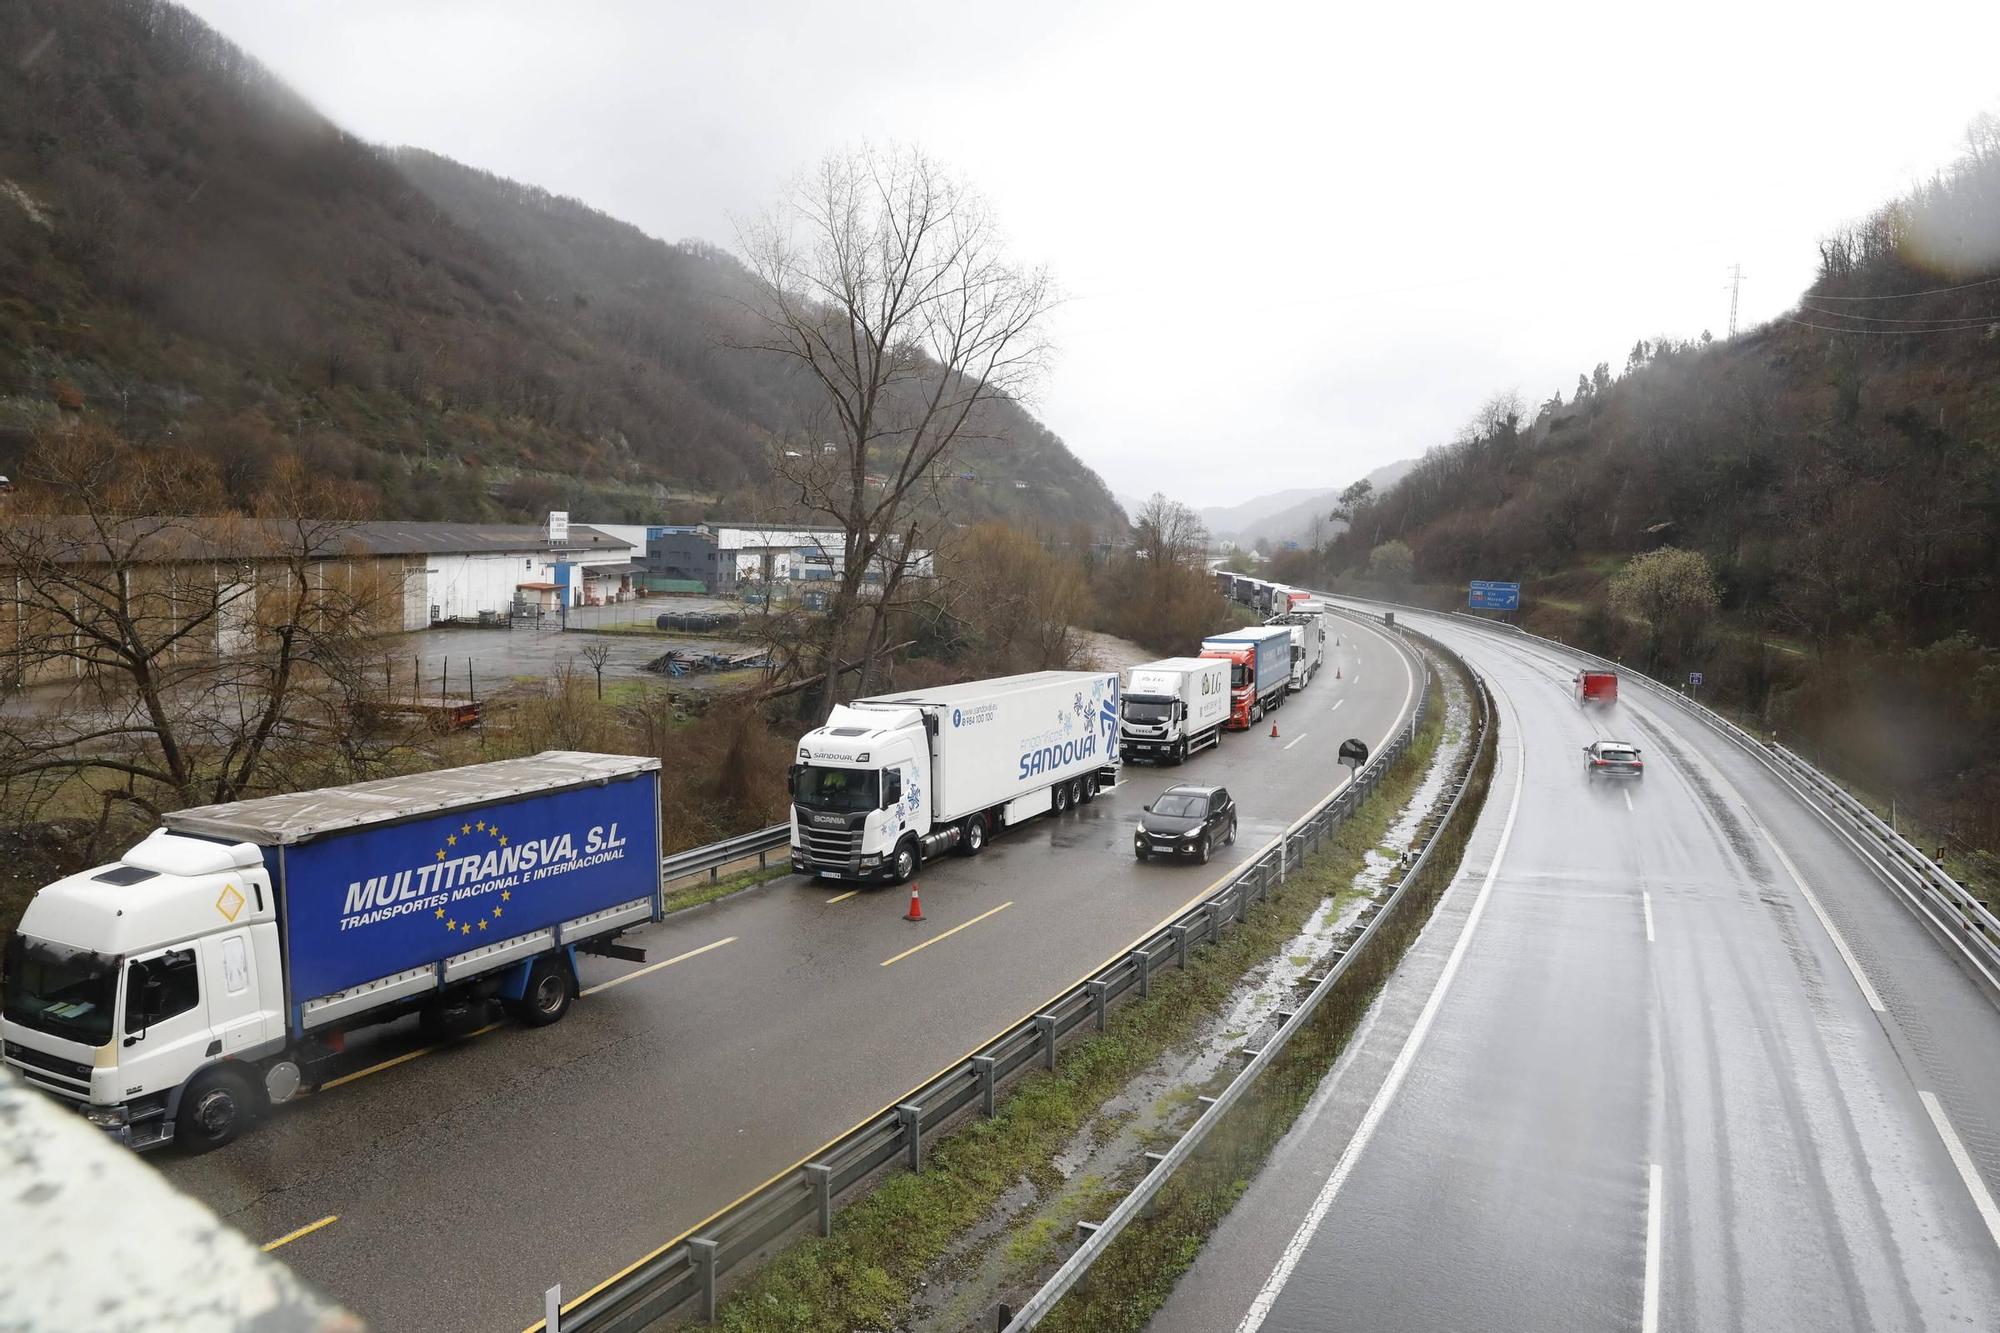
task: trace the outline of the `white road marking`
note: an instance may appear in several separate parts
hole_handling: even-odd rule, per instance
[[[1333,703],[1331,711],[1337,711],[1344,703],[1346,699],[1343,698]]]
[[[1844,938],[1825,911],[1817,896],[1806,883],[1799,871],[1768,830],[1752,816],[1750,820],[1769,845],[1831,939],[1870,1007],[1877,1013],[1885,1012],[1885,1006],[1863,971]]]
[[[1634,806],[1628,789],[1621,793],[1629,813],[1634,811]]]
[[[2000,1211],[1940,1103],[1932,1092],[1919,1090],[1918,1094],[1979,1212],[1996,1246],[2000,1246]]]
[[[1307,734],[1303,734],[1282,746],[1281,749],[1287,750],[1300,743],[1307,738]]]
[[[1663,1200],[1663,1169],[1659,1163],[1651,1164],[1649,1175],[1646,1248],[1641,1333],[1656,1333],[1659,1325],[1661,1240]]]
[[[734,942],[738,937],[731,936],[711,943],[581,990],[578,995],[587,996],[601,992]]]
[[[1510,842],[1520,803],[1524,774],[1517,772],[1515,788],[1493,859],[1459,937],[1427,1001],[1386,1078],[1309,1211],[1237,1327],[1237,1333],[1253,1333],[1260,1328],[1315,1235],[1362,1152],[1366,1149],[1415,1060],[1475,933]],[[1524,759],[1524,750],[1517,744],[1517,754]]]
[[[1650,893],[1642,890],[1642,901],[1646,930],[1646,937],[1649,943],[1655,942],[1655,934],[1654,923]]]

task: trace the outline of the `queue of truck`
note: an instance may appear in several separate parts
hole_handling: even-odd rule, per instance
[[[1327,606],[1302,590],[1216,570],[1217,592],[1265,612],[1266,623],[1209,636],[1202,641],[1199,657],[1166,659],[1132,668],[1120,717],[1119,746],[1121,757],[1182,762],[1193,753],[1218,743],[1222,730],[1248,730],[1285,702],[1289,695],[1305,689],[1324,664],[1328,643]]]
[[[578,953],[644,961],[619,935],[663,916],[658,759],[550,751],[525,758],[165,813],[159,828],[113,863],[65,877],[38,891],[6,945],[0,1054],[11,1071],[134,1148],[177,1142],[197,1152],[227,1144],[261,1113],[326,1083],[352,1031],[414,1014],[428,1033],[471,1031],[500,1009],[532,1027],[560,1021],[578,993]],[[800,740],[790,775],[791,866],[804,875],[904,882],[931,856],[977,856],[994,834],[1042,814],[1060,814],[1116,784],[1125,757],[1180,761],[1255,723],[1311,681],[1326,653],[1325,607],[1273,584],[1260,595],[1271,622],[1205,638],[1199,654],[1136,666],[1123,689],[1116,671],[1048,671],[853,700]]]

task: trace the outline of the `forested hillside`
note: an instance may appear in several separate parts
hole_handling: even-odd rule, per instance
[[[1539,406],[1497,397],[1454,442],[1432,450],[1402,484],[1362,508],[1321,569],[1370,584],[1428,585],[1462,605],[1464,579],[1522,579],[1529,626],[1577,637],[1676,681],[1699,669],[1721,697],[1816,747],[1862,784],[1924,800],[1948,823],[2000,843],[2000,596],[2000,122],[1981,120],[1963,160],[1908,197],[1821,241],[1819,277],[1794,312],[1732,340],[1637,342],[1620,374],[1605,364]],[[1633,558],[1665,547],[1698,553],[1712,582],[1713,614],[1696,563],[1694,585],[1650,598],[1630,572]]]
[[[0,472],[17,472],[32,430],[65,409],[105,416],[131,437],[210,452],[237,493],[248,496],[284,452],[303,451],[318,469],[370,487],[384,516],[430,518],[528,517],[552,505],[608,518],[682,518],[754,504],[773,449],[812,432],[812,400],[780,361],[727,347],[750,279],[728,253],[700,243],[667,244],[579,204],[412,149],[384,150],[343,133],[200,20],[160,0],[4,0],[0,11],[0,395]],[[1015,409],[957,467],[967,515],[1024,512],[1048,522],[1122,529],[1123,519],[1101,482],[1026,412]]]

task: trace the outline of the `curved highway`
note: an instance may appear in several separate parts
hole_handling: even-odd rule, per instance
[[[291,1267],[382,1330],[517,1330],[540,1316],[542,1289],[558,1281],[574,1297],[821,1146],[1096,968],[1199,896],[1347,778],[1335,757],[1340,740],[1356,736],[1379,748],[1411,702],[1414,677],[1406,655],[1383,634],[1335,617],[1340,640],[1320,677],[1273,715],[1281,733],[1233,734],[1180,769],[1128,765],[1121,788],[1072,813],[1010,830],[976,859],[947,858],[922,872],[924,923],[904,922],[908,889],[835,886],[789,876],[627,937],[649,948],[648,966],[584,959],[586,995],[561,1025],[534,1032],[507,1025],[477,1039],[426,1048],[406,1022],[350,1048],[358,1078],[287,1108],[235,1145],[204,1158],[158,1158],[172,1180],[255,1240],[273,1240],[334,1217],[278,1251]],[[1135,863],[1130,833],[1139,805],[1181,779],[1226,783],[1243,809],[1242,836],[1206,867]]]
[[[1495,782],[1457,883],[1318,1096],[1153,1322],[1159,1333],[1271,1330],[1971,1330],[2000,1324],[2000,1012],[1856,849],[1753,758],[1687,712],[1631,683],[1610,711],[1581,711],[1567,685],[1577,665],[1558,649],[1453,618],[1406,614],[1483,673],[1499,702],[1503,741]],[[1593,784],[1582,769],[1581,746],[1607,737],[1637,741],[1647,761],[1643,780]]]

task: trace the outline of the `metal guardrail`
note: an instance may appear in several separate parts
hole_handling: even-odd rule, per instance
[[[1410,714],[1388,741],[1339,788],[1302,816],[1193,907],[1132,943],[1080,982],[1063,991],[950,1067],[603,1284],[565,1304],[558,1285],[545,1292],[544,1333],[631,1333],[690,1307],[702,1320],[714,1321],[724,1277],[730,1270],[756,1258],[774,1241],[808,1224],[828,1235],[838,1201],[886,1167],[922,1168],[926,1145],[965,1112],[994,1116],[1002,1087],[1034,1068],[1054,1069],[1062,1040],[1086,1026],[1103,1032],[1109,1006],[1126,995],[1148,995],[1153,974],[1169,964],[1186,968],[1192,947],[1217,940],[1271,892],[1378,787],[1384,774],[1409,747],[1422,723],[1428,697],[1428,666],[1422,653],[1399,634],[1395,637],[1419,675]]]
[[[1131,1222],[1140,1217],[1172,1175],[1182,1167],[1298,1031],[1313,1019],[1314,1013],[1372,946],[1383,923],[1392,919],[1407,890],[1421,878],[1436,847],[1452,825],[1462,799],[1493,736],[1493,708],[1483,680],[1473,674],[1478,717],[1476,733],[1467,764],[1457,778],[1443,816],[1437,820],[1417,857],[1405,867],[1397,884],[1378,904],[1360,935],[1336,957],[1331,966],[1223,1090],[1212,1099],[1204,1099],[1205,1109],[1103,1221],[1092,1226],[1082,1244],[1025,1304],[1005,1322],[1002,1333],[1022,1333],[1036,1326],[1087,1272]]]
[[[715,880],[721,867],[752,855],[757,856],[760,868],[767,867],[769,852],[789,844],[790,824],[781,824],[669,855],[662,859],[662,881],[669,882],[706,871],[711,881]]]
[[[1573,657],[1609,668],[1698,716],[1790,783],[1799,794],[1840,817],[1855,831],[1873,840],[1911,882],[1922,901],[1946,915],[1940,925],[1984,974],[1990,987],[2000,991],[2000,917],[1866,804],[1794,752],[1774,741],[1762,740],[1713,709],[1670,686],[1594,653],[1505,624],[1453,611],[1448,614],[1491,630],[1502,628]]]

